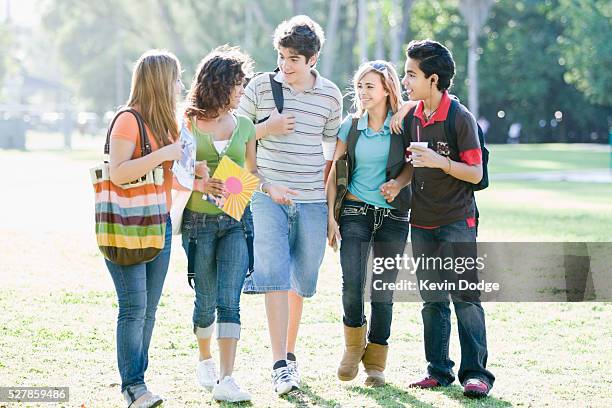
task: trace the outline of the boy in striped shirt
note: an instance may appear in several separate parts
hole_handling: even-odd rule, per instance
[[[278,74],[272,79],[282,85],[284,105],[281,113],[276,109],[269,75],[260,75],[250,80],[237,112],[256,121],[256,135],[258,140],[257,159],[258,172],[262,180],[261,191],[254,194],[251,205],[255,233],[254,242],[254,272],[251,276],[250,290],[264,293],[273,357],[272,378],[276,392],[281,395],[299,387],[299,376],[294,351],[304,298],[314,296],[320,266],[324,256],[327,231],[327,208],[324,184],[326,161],[332,161],[342,114],[342,95],[337,86],[323,77],[314,69],[325,38],[321,27],[307,16],[297,16],[277,26],[274,36],[274,46],[278,53]]]

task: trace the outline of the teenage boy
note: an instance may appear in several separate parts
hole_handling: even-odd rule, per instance
[[[251,204],[254,226],[254,269],[250,290],[265,293],[265,304],[273,358],[272,382],[279,396],[299,387],[299,376],[295,353],[295,348],[303,305],[303,299],[314,295],[320,266],[324,255],[327,235],[327,207],[324,186],[324,174],[327,161],[332,160],[342,113],[342,96],[337,86],[323,77],[314,69],[325,38],[321,27],[307,16],[296,16],[278,25],[275,31],[273,44],[278,54],[277,63],[280,72],[272,79],[281,84],[284,102],[282,114],[276,109],[269,75],[258,75],[250,81],[237,111],[257,122],[264,121],[256,125],[258,171],[262,181],[260,191],[254,194]]]
[[[403,83],[411,100],[419,101],[406,128],[413,142],[428,142],[428,147],[409,147],[410,159],[415,169],[412,182],[411,237],[414,256],[453,258],[468,257],[476,259],[476,229],[475,204],[472,185],[479,183],[483,176],[482,157],[475,118],[465,107],[449,97],[448,93],[455,71],[455,63],[449,50],[438,42],[425,40],[408,43]],[[458,330],[461,349],[461,364],[457,375],[467,397],[482,397],[487,395],[495,379],[492,373],[487,370],[487,347],[484,311],[479,300],[479,292],[440,291],[420,290],[424,302],[422,311],[425,351],[428,376],[410,385],[419,388],[428,388],[451,385],[455,378],[452,368],[455,364],[449,357],[450,318],[449,295],[453,303],[458,323]],[[417,271],[418,281],[439,279],[444,272],[421,269]],[[455,135],[447,134],[450,127],[445,125],[451,104],[456,104]],[[477,271],[472,267],[467,272],[458,269],[450,271],[456,281],[459,276],[473,280]]]

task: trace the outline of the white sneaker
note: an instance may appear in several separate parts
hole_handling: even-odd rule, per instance
[[[236,402],[251,401],[251,395],[247,392],[242,390],[233,377],[229,376],[226,376],[215,385],[213,389],[212,395],[213,399],[219,401]]]
[[[211,358],[206,360],[198,361],[196,372],[198,382],[201,386],[209,391],[211,391],[217,382],[218,378],[218,372],[213,358]]]
[[[297,361],[295,361],[287,360],[287,367],[291,381],[296,388],[299,388],[300,380],[300,374],[299,374]]]
[[[285,394],[289,392],[293,389],[294,385],[292,381],[287,367],[281,367],[272,370],[271,375],[274,387],[275,392],[279,395]]]

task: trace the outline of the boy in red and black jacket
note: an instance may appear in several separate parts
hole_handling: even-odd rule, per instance
[[[412,144],[407,154],[415,169],[412,183],[411,238],[414,257],[470,257],[476,260],[476,212],[473,188],[483,178],[482,155],[475,118],[467,109],[448,94],[455,71],[454,61],[449,50],[435,40],[412,41],[407,48],[407,58],[403,83],[411,100],[419,101],[417,107],[409,112],[404,124],[412,142],[427,142],[427,147]],[[452,368],[455,363],[449,358],[450,316],[449,297],[453,302],[458,322],[458,329],[461,348],[461,364],[457,375],[467,396],[478,397],[487,396],[495,378],[486,368],[487,348],[484,310],[479,302],[479,291],[431,290],[421,285],[421,281],[455,281],[459,279],[476,280],[477,272],[475,267],[466,271],[452,270],[418,270],[419,288],[424,302],[422,312],[424,331],[425,352],[428,363],[428,375],[411,386],[422,388],[451,385],[455,378]],[[449,132],[448,116],[453,103],[455,132]]]

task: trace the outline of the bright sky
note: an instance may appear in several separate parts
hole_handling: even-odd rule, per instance
[[[4,22],[6,18],[7,8],[10,8],[11,21],[16,25],[23,26],[31,26],[37,24],[40,18],[40,0],[0,0],[0,21]]]

